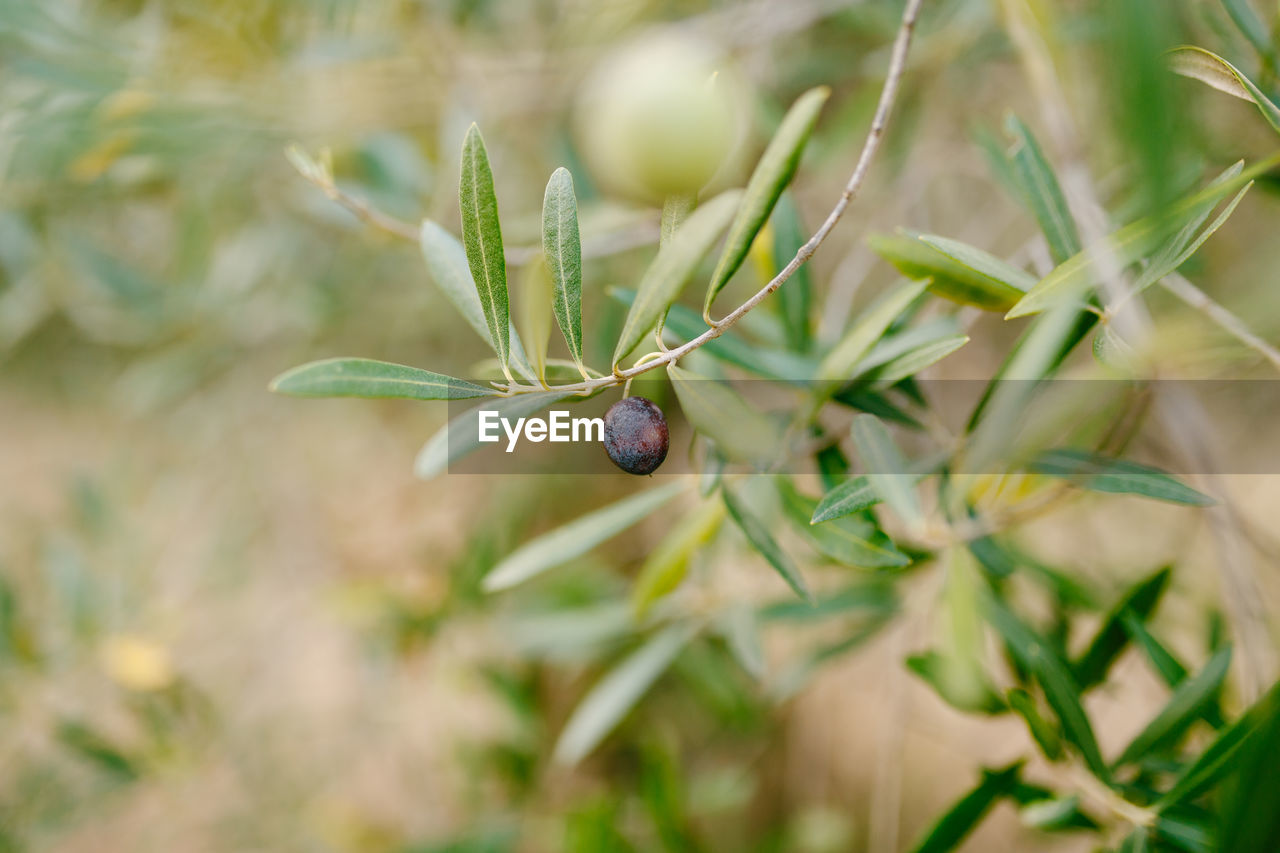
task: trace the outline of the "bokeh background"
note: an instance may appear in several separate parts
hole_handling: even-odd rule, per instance
[[[527,592],[486,597],[477,579],[524,537],[633,489],[623,477],[412,477],[414,453],[447,417],[434,403],[287,400],[267,393],[270,377],[309,358],[355,354],[463,374],[486,354],[429,280],[417,247],[362,224],[292,170],[284,148],[330,149],[339,184],[397,218],[433,217],[455,232],[458,145],[472,120],[485,130],[509,246],[535,244],[545,178],[560,164],[574,170],[588,245],[611,247],[587,262],[584,307],[595,364],[606,363],[623,310],[604,286],[632,284],[652,255],[659,211],[617,190],[584,152],[577,101],[602,61],[658,29],[702,45],[740,90],[737,147],[716,181],[740,184],[788,104],[813,84],[834,89],[793,191],[804,221],[820,222],[853,165],[882,81],[902,5],[894,0],[667,2],[660,0],[0,0],[0,850],[897,850],[972,783],[976,766],[1012,760],[1027,751],[1017,721],[962,718],[902,670],[935,590],[922,581],[918,620],[892,624],[873,600],[853,620],[870,642],[766,687],[750,682],[711,647],[694,647],[596,757],[571,770],[548,760],[559,726],[599,669],[598,652],[626,642],[606,629],[536,623],[551,603],[595,600],[620,587],[668,521],[658,517]],[[988,171],[982,144],[1012,109],[1035,125],[1043,118],[996,1],[927,0],[901,100],[868,188],[813,265],[826,341],[839,335],[853,307],[894,277],[861,238],[900,225],[946,234],[1006,255],[1024,244],[1035,228]],[[1162,49],[1185,40],[1209,46],[1273,84],[1215,1],[1047,0],[1031,5],[1054,21],[1054,52],[1091,166],[1120,221],[1231,162],[1270,153],[1276,142],[1250,105],[1149,70]],[[1174,646],[1194,651],[1219,624],[1213,549],[1183,514],[1124,503],[1102,517],[1089,504],[1030,531],[1037,550],[1107,592],[1177,557],[1176,594],[1160,616]],[[1276,196],[1260,185],[1185,272],[1269,340],[1278,338]],[[1161,702],[1164,691],[1137,661],[1124,660],[1114,686],[1090,698],[1104,748],[1123,744]],[[1188,310],[1156,294],[1161,320],[1244,374],[1252,357]],[[1004,805],[964,849],[1084,849],[1025,829]],[[997,317],[980,321],[951,375],[987,376],[1012,338]],[[1271,553],[1276,482],[1241,478],[1254,548]],[[805,628],[769,637],[771,659],[797,647]],[[761,597],[784,591],[757,570]],[[730,293],[755,289],[745,274]]]

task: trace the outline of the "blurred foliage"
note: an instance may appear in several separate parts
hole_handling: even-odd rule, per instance
[[[604,164],[581,128],[584,82],[659,26],[671,26],[734,74],[738,140],[712,188],[741,186],[795,98],[818,85],[833,92],[791,187],[719,300],[735,305],[785,262],[835,200],[871,116],[902,2],[612,2],[0,0],[0,430],[0,849],[303,849],[369,851],[951,849],[1276,850],[1276,690],[1247,702],[1234,632],[1182,515],[1145,515],[1116,493],[1196,506],[1200,492],[1121,459],[1066,451],[1037,457],[1027,476],[957,483],[917,451],[935,425],[914,374],[944,358],[985,379],[1035,360],[1051,371],[1092,347],[1105,361],[1123,356],[1087,310],[1006,324],[933,297],[1007,311],[1025,288],[1079,252],[1082,231],[1043,175],[1063,176],[1052,113],[1021,64],[1016,22],[1029,14],[1080,125],[1081,160],[1096,177],[1114,227],[1146,221],[1159,239],[1123,262],[1183,272],[1273,340],[1280,312],[1265,284],[1277,259],[1269,172],[1223,173],[1237,159],[1254,168],[1278,147],[1258,108],[1169,73],[1164,51],[1185,42],[1211,49],[1275,99],[1277,9],[1243,0],[927,1],[904,90],[871,181],[833,242],[770,302],[687,364],[692,374],[832,369],[820,396],[863,427],[812,452],[813,477],[738,479],[718,467],[742,432],[699,422],[703,493],[537,566],[538,579],[497,596],[484,579],[532,540],[635,493],[614,478],[407,482],[412,451],[446,413],[410,414],[396,404],[297,404],[264,393],[268,377],[306,358],[347,353],[493,376],[488,353],[430,281],[419,247],[368,227],[295,173],[283,153],[292,142],[329,159],[337,188],[403,221],[430,218],[458,234],[459,143],[472,120],[484,127],[509,253],[526,260],[540,243],[545,177],[561,164],[572,170],[582,229],[586,364],[606,367],[662,228],[661,206]],[[926,471],[978,516],[1007,510],[1053,479],[1103,494],[1081,512],[935,549],[904,479]],[[1160,328],[1193,329],[1159,356],[1195,355],[1214,376],[1248,375],[1257,356],[1152,288]],[[1168,212],[1220,174],[1233,183],[1164,232]],[[684,341],[701,330],[697,293],[669,313],[666,330]],[[637,609],[632,585],[657,550],[664,579]],[[1259,183],[1232,217],[1205,223],[1251,177]],[[667,525],[701,501],[719,525]],[[1119,519],[1118,546],[1092,534],[1097,517]],[[648,379],[642,389],[674,414],[678,397]],[[873,456],[898,478],[853,476]],[[556,746],[566,730],[586,733],[568,756]],[[1273,491],[1249,508],[1269,520]],[[866,243],[863,234],[919,228]]]

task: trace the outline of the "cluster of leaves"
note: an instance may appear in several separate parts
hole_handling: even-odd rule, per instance
[[[583,362],[582,258],[572,177],[559,168],[548,183],[543,210],[543,254],[529,265],[519,322],[513,323],[493,178],[480,134],[473,126],[464,142],[461,175],[462,241],[425,222],[420,240],[432,277],[494,351],[504,380],[490,387],[415,368],[357,359],[317,361],[279,376],[274,389],[290,394],[447,399],[490,397],[505,416],[520,415],[616,385],[620,362],[654,331],[676,397],[703,450],[701,477],[642,490],[528,541],[494,565],[480,583],[488,593],[510,589],[571,563],[675,502],[681,514],[639,567],[623,602],[612,599],[538,613],[535,645],[619,650],[561,727],[553,758],[572,765],[594,752],[670,669],[713,646],[730,657],[775,700],[792,695],[821,664],[861,644],[897,613],[897,585],[930,567],[941,567],[945,634],[905,663],[947,703],[970,714],[1019,716],[1036,751],[1061,773],[1045,784],[1027,777],[1024,762],[983,770],[980,781],[919,840],[917,851],[952,850],[999,800],[1015,802],[1026,825],[1050,832],[1095,832],[1121,850],[1264,851],[1280,843],[1266,756],[1280,735],[1280,695],[1275,688],[1232,720],[1222,699],[1232,652],[1216,635],[1196,671],[1176,657],[1149,624],[1172,574],[1162,567],[1104,610],[1095,591],[1016,549],[1009,534],[1028,508],[1040,512],[1081,491],[1130,495],[1195,509],[1214,501],[1165,472],[1119,457],[1129,436],[1109,428],[1116,412],[1051,430],[1028,442],[1019,430],[1046,384],[1092,334],[1094,356],[1112,371],[1124,366],[1095,288],[1103,259],[1133,273],[1130,299],[1177,270],[1225,223],[1255,179],[1277,166],[1276,157],[1230,167],[1206,185],[1104,237],[1104,247],[1085,246],[1048,157],[1026,124],[1011,115],[1005,142],[986,144],[997,177],[1034,219],[1054,268],[1042,276],[951,237],[905,231],[871,237],[871,246],[904,276],[859,314],[836,342],[817,339],[808,275],[786,279],[777,303],[745,332],[711,320],[712,303],[749,257],[756,254],[768,282],[798,253],[805,230],[784,194],[827,93],[819,88],[801,97],[787,114],[744,191],[729,191],[707,201],[671,198],[663,210],[662,243],[635,290],[616,294],[630,306],[608,370],[596,372]],[[908,454],[888,426],[894,424],[918,447],[929,445],[931,409],[917,374],[966,344],[964,309],[1030,318],[957,438]],[[1116,757],[1104,756],[1083,702],[1132,644],[1171,690],[1167,703]],[[755,553],[796,597],[760,605],[718,592],[711,567],[745,549]],[[1182,48],[1171,57],[1175,69],[1252,102],[1278,131],[1276,105],[1236,67],[1200,48]],[[773,622],[835,624],[837,639],[808,648],[781,667],[767,665],[761,634]],[[775,381],[791,395],[786,407],[762,412],[725,380],[734,372]],[[1012,589],[1015,575],[1036,584],[1053,603],[1054,623],[1042,627],[1021,612]],[[682,289],[726,233],[703,300],[703,315],[678,303]],[[432,477],[469,448],[435,437],[418,459],[418,473]],[[698,339],[710,329],[720,332],[686,357],[702,362],[699,373],[662,354],[666,344]],[[559,363],[546,357],[551,315],[560,327],[571,358]],[[1069,640],[1100,610],[1103,622],[1083,650],[1073,654]],[[831,565],[863,571],[855,582],[832,581]],[[1000,667],[987,660],[990,637],[1002,652]],[[804,464],[817,476],[770,473]],[[554,384],[570,370],[583,381]],[[299,154],[300,169],[319,168]]]

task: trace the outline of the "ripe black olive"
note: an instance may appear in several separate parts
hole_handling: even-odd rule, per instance
[[[638,475],[650,474],[660,466],[666,457],[669,446],[668,426],[661,410],[651,400],[631,395],[613,405],[604,416],[604,446],[611,460],[624,471]]]

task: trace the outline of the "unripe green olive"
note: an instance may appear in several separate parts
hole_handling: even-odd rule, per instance
[[[741,88],[730,70],[722,66],[712,48],[688,37],[666,34],[643,37],[609,57],[587,80],[578,103],[576,122],[579,139],[589,164],[601,181],[628,195],[659,202],[671,195],[696,193],[714,177],[735,149],[741,126]]]
[[[659,407],[647,399],[635,396],[621,399],[609,409],[604,418],[604,445],[609,458],[621,469],[631,474],[646,475],[656,470],[665,459],[669,448],[669,433],[665,418]]]

